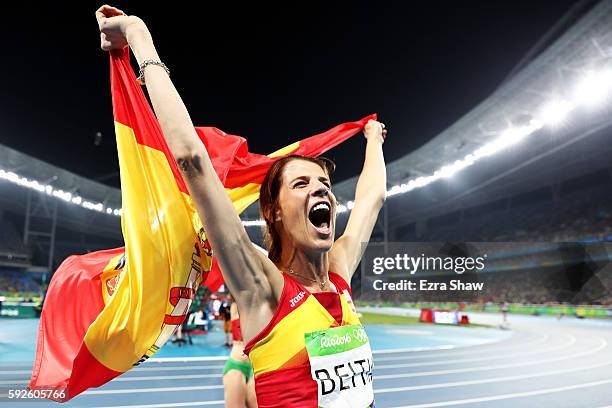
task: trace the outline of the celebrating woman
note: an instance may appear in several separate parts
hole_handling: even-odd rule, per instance
[[[356,188],[354,204],[344,234],[334,242],[337,202],[331,190],[328,165],[322,160],[292,155],[278,160],[272,165],[261,186],[260,207],[267,231],[268,257],[254,248],[213,167],[205,147],[196,134],[188,112],[168,75],[169,71],[160,59],[147,26],[139,17],[125,15],[121,10],[103,5],[96,13],[101,36],[101,48],[106,51],[130,46],[137,60],[154,109],[170,150],[178,165],[219,263],[224,279],[238,306],[245,350],[253,365],[258,407],[318,407],[373,406],[372,371],[372,355],[366,334],[359,322],[351,297],[350,280],[361,258],[385,198],[386,174],[382,148],[386,132],[382,123],[370,120],[363,129],[367,140],[364,165]]]

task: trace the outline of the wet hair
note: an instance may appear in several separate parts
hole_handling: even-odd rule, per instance
[[[264,242],[267,249],[269,259],[276,263],[280,261],[280,257],[282,252],[280,235],[276,229],[274,223],[274,215],[277,208],[282,176],[284,167],[291,161],[296,160],[302,160],[314,163],[321,167],[328,176],[335,171],[335,165],[333,161],[324,157],[315,158],[299,155],[289,155],[274,162],[268,171],[261,185],[259,202],[260,204],[260,216],[265,221],[264,236]]]

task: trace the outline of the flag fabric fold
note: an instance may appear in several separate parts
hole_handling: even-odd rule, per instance
[[[55,399],[63,403],[89,388],[100,386],[152,356],[171,336],[184,319],[199,285],[204,284],[214,291],[223,282],[198,215],[185,184],[166,144],[158,123],[130,66],[128,49],[111,52],[111,87],[122,191],[122,229],[125,247],[66,258],[56,271],[50,283],[40,321],[36,355],[29,388],[62,390]],[[260,183],[274,160],[289,154],[319,155],[361,131],[369,119],[376,119],[374,114],[357,121],[341,124],[325,132],[294,143],[267,156],[250,153],[245,139],[211,127],[196,127],[197,133],[207,149],[215,170],[239,213],[258,199]]]

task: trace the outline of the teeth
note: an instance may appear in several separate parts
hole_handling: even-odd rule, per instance
[[[321,204],[317,204],[312,210],[314,211],[320,209],[329,209],[329,205],[326,203],[319,203]]]

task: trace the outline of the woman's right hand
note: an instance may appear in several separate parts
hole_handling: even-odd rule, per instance
[[[137,28],[146,28],[144,22],[139,18],[135,16],[127,16],[122,10],[106,5],[102,5],[96,12],[96,17],[100,31],[101,41],[101,46],[102,50],[107,51],[114,49],[121,49],[128,46],[128,31]]]

